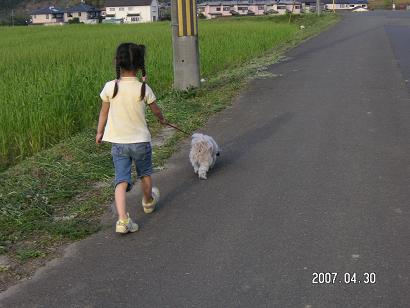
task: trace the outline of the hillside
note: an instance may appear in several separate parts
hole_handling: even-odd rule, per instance
[[[9,23],[12,10],[14,10],[15,20],[17,24],[24,23],[24,20],[29,17],[30,12],[35,9],[49,6],[53,6],[63,8],[80,3],[80,0],[3,0],[0,9],[0,24]],[[98,7],[103,7],[105,0],[86,0],[86,3]]]

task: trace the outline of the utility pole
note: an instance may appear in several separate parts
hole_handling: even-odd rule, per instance
[[[171,0],[171,22],[172,30],[173,52],[174,84],[174,88],[181,90],[185,90],[191,87],[200,87],[200,81],[199,55],[198,40],[198,27],[196,5],[196,0]]]
[[[14,28],[14,9],[12,9],[11,12],[11,23]]]
[[[321,2],[320,0],[316,0],[316,11],[318,16],[320,16],[321,12]]]

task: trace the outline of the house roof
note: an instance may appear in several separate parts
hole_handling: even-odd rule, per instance
[[[335,2],[335,4],[368,4],[368,0],[334,0]],[[332,4],[333,2],[333,0],[324,0],[324,3],[327,4]]]
[[[213,6],[218,6],[222,5],[227,6],[232,5],[230,6],[237,5],[269,5],[281,3],[288,3],[288,2],[293,4],[293,0],[233,0],[219,1],[215,0],[217,1],[208,1],[200,3],[198,3],[198,6],[204,6],[208,5]],[[299,3],[316,3],[316,0],[297,0],[294,2]],[[364,0],[357,0],[360,1],[366,1]],[[336,2],[340,0],[335,0]],[[334,0],[330,0],[328,1],[332,1]],[[350,0],[348,1],[352,1],[354,0]]]
[[[231,1],[210,1],[199,3],[198,2],[198,6],[208,6],[206,5],[213,6],[218,6],[223,5],[227,6],[238,5],[263,5],[276,4],[277,0],[233,0]]]
[[[106,0],[105,5],[107,7],[116,7],[135,6],[150,6],[153,0]]]
[[[78,12],[91,12],[100,11],[100,10],[95,8],[95,7],[88,5],[84,3],[81,3],[77,5],[66,9],[65,12],[69,13]]]
[[[51,14],[65,13],[64,12],[64,10],[62,9],[51,6],[50,7],[42,8],[34,10],[30,13],[33,15]]]

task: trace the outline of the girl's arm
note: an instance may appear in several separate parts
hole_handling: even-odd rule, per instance
[[[155,100],[153,103],[149,104],[151,110],[158,119],[159,120],[161,124],[167,124],[167,122],[164,117],[159,107],[156,103]]]
[[[99,117],[98,126],[97,128],[96,141],[97,144],[101,144],[104,132],[104,130],[107,120],[110,104],[109,102],[102,102],[102,105]]]

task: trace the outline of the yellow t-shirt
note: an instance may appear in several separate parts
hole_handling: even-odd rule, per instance
[[[145,98],[141,101],[140,96],[142,83],[135,77],[122,77],[118,83],[118,91],[116,97],[112,98],[115,84],[115,80],[106,83],[100,95],[103,102],[110,102],[110,107],[103,137],[103,141],[115,143],[130,143],[151,142],[151,136],[146,123],[145,114],[146,104],[150,104],[154,102],[156,98],[151,88],[146,84]]]

